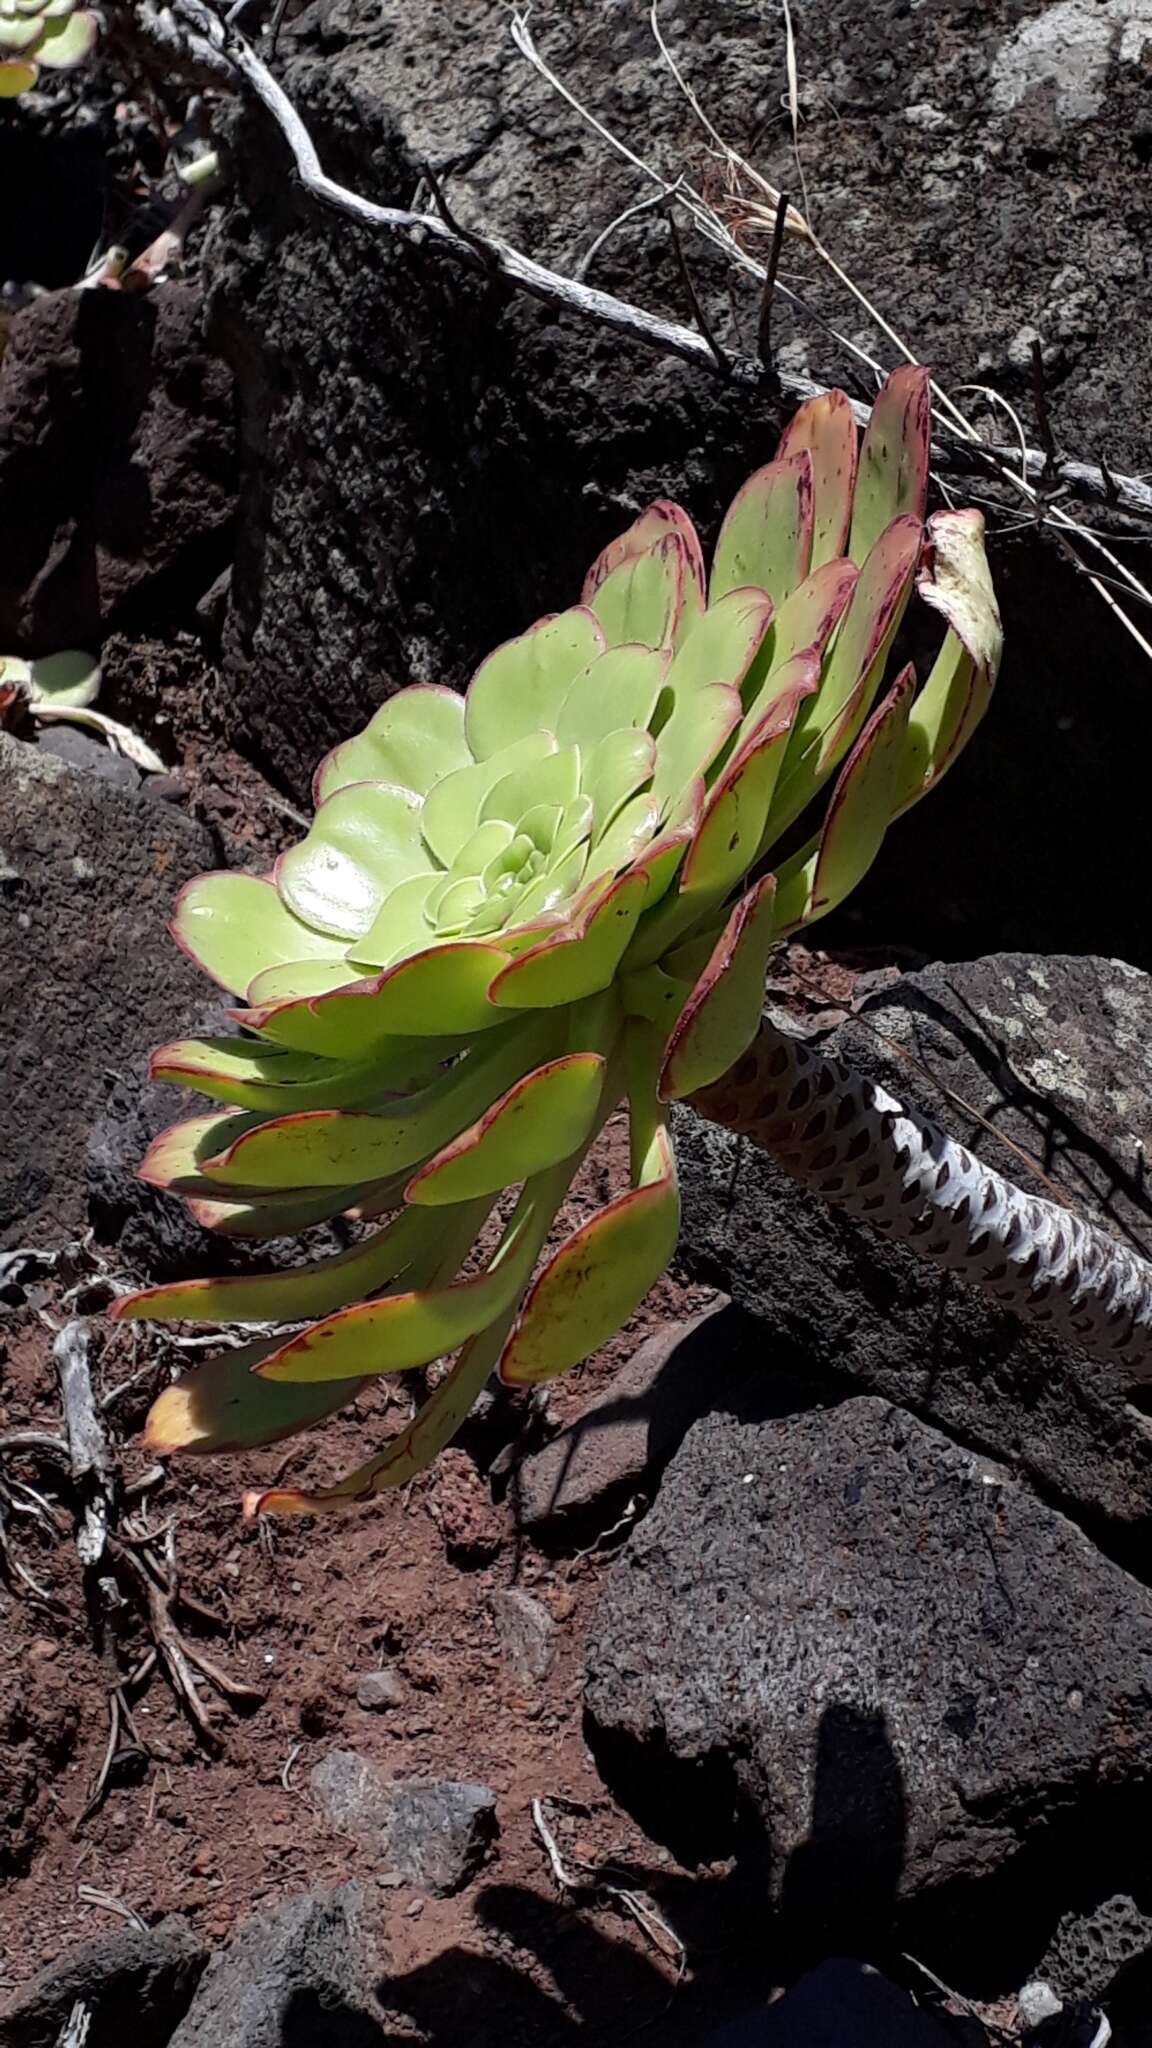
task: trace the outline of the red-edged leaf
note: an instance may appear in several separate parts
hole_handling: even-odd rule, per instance
[[[681,1099],[721,1078],[739,1059],[759,1031],[767,961],[773,944],[773,905],[776,879],[769,875],[745,895],[732,912],[706,966],[672,1030],[658,1086],[663,1100]]]
[[[894,519],[906,513],[922,523],[925,515],[929,466],[931,417],[930,372],[923,367],[907,365],[892,372],[876,398],[861,448],[848,553],[860,563]]]
[[[715,548],[709,592],[711,606],[736,588],[752,585],[768,592],[777,607],[809,574],[813,532],[813,466],[808,450],[799,450],[756,471],[741,488],[726,515]]]
[[[814,570],[828,560],[843,554],[851,522],[857,458],[857,430],[851,403],[843,392],[831,391],[806,402],[798,410],[781,439],[776,459],[780,460],[806,450],[811,457],[813,490],[813,530],[811,566]]]

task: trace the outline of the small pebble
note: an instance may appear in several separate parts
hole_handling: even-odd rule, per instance
[[[403,1681],[394,1669],[387,1667],[363,1674],[357,1682],[356,1699],[361,1708],[370,1711],[384,1711],[401,1703],[404,1695]]]

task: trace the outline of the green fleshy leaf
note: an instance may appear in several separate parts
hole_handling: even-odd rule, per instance
[[[588,860],[587,844],[579,844],[549,867],[540,879],[528,886],[514,903],[510,915],[519,927],[525,925],[568,904],[582,881]],[[513,931],[506,929],[503,938],[505,943],[512,943]]]
[[[384,899],[368,932],[349,948],[349,958],[365,967],[384,968],[433,944],[434,933],[429,914],[431,897],[444,889],[445,877],[438,871],[412,877],[393,888]]]
[[[203,1179],[203,1162],[220,1148],[227,1148],[246,1133],[260,1126],[264,1120],[258,1115],[237,1114],[224,1116],[208,1115],[183,1120],[160,1133],[149,1146],[137,1170],[137,1176],[148,1184],[167,1189]]]
[[[472,765],[461,768],[440,781],[425,799],[421,826],[428,846],[445,867],[449,869],[482,821],[482,809],[486,796],[505,776],[538,763],[557,752],[557,742],[550,732],[538,729]]]
[[[481,804],[480,817],[482,823],[491,820],[505,820],[515,825],[525,811],[541,804],[562,807],[576,798],[580,789],[580,751],[576,746],[562,743],[558,752],[503,776],[489,791]]]
[[[769,876],[748,892],[731,913],[707,963],[671,1031],[658,1087],[662,1100],[681,1099],[721,1078],[741,1057],[757,1034],[762,1013],[767,962],[773,943],[773,908],[776,878]]]
[[[461,696],[439,685],[416,685],[399,692],[378,710],[362,733],[334,749],[321,764],[314,779],[314,800],[317,806],[345,786],[362,782],[378,782],[406,788],[423,797],[442,776],[470,763],[472,757],[465,738],[465,708]]]
[[[86,59],[95,45],[97,34],[97,23],[94,14],[74,13],[65,19],[50,19],[45,22],[42,37],[36,48],[36,58],[39,65],[52,69],[71,69]]]
[[[37,19],[8,18],[0,14],[0,50],[18,53],[28,49],[39,40],[43,29],[43,23]]]
[[[247,1012],[238,1020],[275,1042],[340,1059],[365,1057],[383,1040],[406,1035],[434,1037],[481,1032],[505,1020],[488,1000],[488,988],[509,957],[506,949],[476,941],[453,941],[435,947],[393,966],[349,995],[339,991],[302,1002],[269,1005]]]
[[[590,602],[603,629],[608,649],[637,644],[652,651],[672,647],[685,605],[685,590],[690,578],[685,544],[678,533],[669,533],[646,553],[628,556],[601,581]]]
[[[609,732],[593,748],[584,768],[584,788],[592,803],[591,825],[593,837],[598,838],[624,804],[651,778],[656,763],[656,743],[646,731],[629,728]]]
[[[677,652],[666,680],[675,702],[708,685],[722,683],[740,689],[769,632],[773,614],[773,602],[764,590],[740,587],[732,590],[711,605]]]
[[[370,1295],[405,1272],[431,1235],[430,1219],[419,1211],[405,1209],[389,1224],[368,1239],[340,1253],[287,1271],[193,1279],[154,1287],[118,1299],[112,1310],[115,1319],[139,1321],[220,1321],[237,1323],[291,1321],[323,1316]]]
[[[269,1385],[254,1376],[253,1367],[276,1348],[277,1339],[265,1339],[220,1353],[185,1372],[160,1394],[150,1410],[142,1440],[144,1450],[163,1456],[178,1452],[201,1454],[243,1451],[274,1443],[309,1428],[353,1400],[366,1381],[362,1378],[316,1385]]]
[[[776,614],[771,641],[771,667],[777,667],[801,652],[812,648],[822,654],[850,599],[858,577],[856,565],[845,558],[838,557],[825,562],[788,596]]]
[[[38,74],[36,63],[16,59],[0,60],[0,100],[17,97],[34,86]]]
[[[671,536],[678,537],[683,547],[685,571],[682,612],[674,643],[678,645],[681,634],[691,630],[704,607],[706,582],[702,550],[693,523],[683,509],[671,501],[657,500],[624,533],[608,545],[597,558],[585,579],[581,603],[591,605],[604,582],[624,561],[646,555]]]
[[[655,1099],[655,1050],[663,1044],[659,1032],[651,1033],[652,1052],[629,1087],[635,1186],[592,1216],[557,1251],[533,1283],[499,1364],[500,1379],[510,1385],[534,1384],[555,1376],[584,1360],[615,1334],[664,1273],[675,1251],[679,1228],[679,1205],[674,1156],[664,1116]],[[632,1024],[629,1032],[638,1037],[645,1029]]]
[[[710,607],[736,589],[752,586],[768,592],[776,606],[809,575],[813,527],[813,485],[811,457],[804,449],[759,469],[742,487],[725,517],[716,546],[709,588]]]
[[[422,799],[407,789],[383,784],[359,784],[342,788],[321,805],[305,838],[280,857],[275,870],[276,889],[289,910],[316,930],[350,941],[364,936],[371,927],[388,892],[413,875],[429,871],[432,867],[421,832]]]
[[[668,722],[657,736],[657,763],[652,782],[653,793],[665,806],[675,800],[699,777],[706,774],[741,719],[742,705],[739,692],[728,685],[712,684],[677,698]]]
[[[178,943],[206,973],[228,991],[242,996],[256,975],[270,968],[309,959],[341,962],[341,945],[302,924],[282,902],[270,880],[246,874],[221,871],[200,875],[178,893],[171,929]]]
[[[642,872],[624,875],[596,898],[576,926],[560,930],[510,963],[493,984],[492,995],[495,1004],[513,1009],[545,1010],[581,999],[608,987],[629,941],[645,900],[647,881]]]
[[[860,451],[848,552],[859,564],[896,517],[907,514],[922,522],[926,506],[929,466],[931,421],[930,371],[919,366],[903,365],[889,376],[873,404],[871,416]]]
[[[495,1039],[483,1039],[457,1064],[415,1095],[398,1098],[387,1110],[371,1114],[354,1111],[308,1111],[254,1123],[253,1119],[235,1120],[249,1126],[215,1144],[203,1139],[196,1153],[197,1166],[223,1191],[236,1186],[251,1190],[284,1187],[315,1188],[382,1178],[414,1167],[472,1123],[499,1094],[550,1052],[548,1020],[532,1017],[504,1030]]]
[[[350,964],[345,956],[336,958],[298,960],[267,968],[254,976],[245,993],[245,1000],[253,1006],[315,996],[355,985],[362,977],[363,970]]]
[[[83,708],[92,704],[99,693],[102,679],[100,663],[90,654],[73,650],[35,659],[30,663],[27,693],[31,704],[76,708]]]
[[[778,936],[827,914],[854,889],[873,863],[893,814],[906,746],[908,719],[917,683],[911,664],[901,674],[884,701],[865,726],[841,772],[818,838],[778,867],[774,924]]]
[[[540,1172],[575,1153],[590,1135],[599,1108],[606,1060],[597,1053],[569,1053],[526,1076],[497,1100],[474,1127],[460,1136],[423,1166],[404,1191],[407,1202],[436,1207],[499,1191]]]
[[[660,825],[663,806],[654,794],[641,792],[624,805],[590,853],[587,872],[589,882],[618,873],[633,864],[639,855],[653,840]]]
[[[195,1221],[204,1229],[222,1236],[258,1241],[293,1235],[342,1215],[361,1216],[361,1203],[369,1203],[369,1214],[380,1213],[373,1205],[378,1189],[390,1184],[371,1183],[345,1189],[296,1192],[278,1195],[267,1193],[260,1197],[221,1200],[203,1196],[186,1197],[188,1208]],[[395,1200],[399,1200],[402,1189],[395,1188]]]
[[[575,744],[587,754],[607,735],[623,727],[646,728],[653,714],[669,667],[669,653],[631,643],[612,646],[575,679],[559,713],[556,732],[561,744]]]
[[[559,709],[574,678],[604,650],[604,635],[593,613],[585,607],[575,607],[556,616],[543,619],[525,633],[497,649],[478,669],[467,692],[466,729],[472,752],[478,763],[505,752],[516,742],[543,731],[554,732]]]
[[[430,1364],[475,1336],[516,1303],[531,1274],[568,1176],[562,1167],[527,1182],[488,1270],[468,1280],[395,1294],[339,1312],[288,1341],[257,1366],[260,1377],[275,1382],[310,1382],[346,1379],[351,1374],[402,1371]]]
[[[330,1487],[309,1490],[286,1486],[252,1490],[245,1495],[244,1512],[250,1520],[269,1513],[316,1514],[341,1511],[376,1494],[404,1486],[428,1467],[458,1431],[480,1395],[502,1348],[515,1310],[496,1320],[464,1347],[450,1372],[442,1379],[414,1418],[392,1438],[385,1450],[377,1454]]]
[[[843,392],[832,390],[802,404],[782,437],[776,460],[788,459],[803,450],[809,454],[812,466],[813,510],[811,569],[845,552],[851,518],[857,466],[857,431],[851,404]]]
[[[881,682],[888,656],[910,595],[922,543],[922,527],[911,515],[895,519],[874,545],[863,566],[830,652],[824,663],[820,690],[803,705],[795,723],[762,853],[796,819],[860,732]]]
[[[149,1078],[190,1088],[245,1109],[276,1113],[298,1108],[363,1106],[388,1092],[426,1086],[442,1061],[459,1048],[460,1040],[397,1039],[384,1042],[365,1063],[344,1063],[265,1044],[222,1037],[176,1041],[153,1053]]]

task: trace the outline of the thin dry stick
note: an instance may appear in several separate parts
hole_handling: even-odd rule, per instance
[[[86,1322],[74,1320],[64,1326],[53,1341],[52,1354],[60,1387],[72,1472],[81,1499],[81,1518],[76,1540],[81,1563],[88,1569],[96,1565],[103,1554],[115,1510],[116,1466],[96,1407],[89,1365],[90,1336]]]
[[[265,65],[241,38],[229,34],[201,0],[174,0],[170,9],[160,10],[148,0],[134,0],[135,27],[167,57],[219,85],[241,76],[272,117],[290,149],[301,185],[316,201],[366,226],[394,231],[413,241],[434,240],[454,254],[475,259],[475,246],[456,237],[436,215],[373,204],[324,174],[306,126]],[[661,352],[715,372],[715,360],[704,338],[691,328],[653,315],[617,297],[545,268],[494,237],[486,237],[498,260],[496,267],[509,283],[549,305],[586,318]],[[1152,520],[1152,485],[1143,477],[1108,474],[1099,466],[1063,458],[1058,472],[1069,495],[1094,503],[1116,507],[1142,520]],[[958,439],[933,443],[933,464],[944,475],[987,476],[996,464],[1014,460],[1013,451],[977,439],[973,430]],[[780,388],[796,403],[824,394],[826,387],[793,373],[779,372]],[[663,179],[593,120],[603,137],[660,186],[658,197],[676,196],[680,187]],[[763,380],[759,364],[734,357],[729,365],[735,382],[759,389]],[[746,256],[726,230],[712,234],[743,267],[762,280],[765,268]],[[1027,450],[1026,476],[1040,479],[1046,462],[1042,452]],[[803,217],[788,207],[788,232],[807,231]],[[857,422],[866,425],[870,408],[852,400]],[[779,279],[776,287],[784,296],[795,297]]]
[[[662,37],[654,6],[650,17],[659,51],[692,109],[718,148],[729,175],[735,210],[744,228],[773,226],[781,195],[737,151],[724,142],[689,86]],[[1052,484],[1050,454],[1029,455],[1028,470],[1037,472],[1037,487],[1004,462],[1002,452],[989,447],[946,390],[932,382],[936,418],[984,456],[987,471],[1020,492],[1035,507]],[[545,79],[598,135],[645,175],[669,190],[666,180],[584,107],[542,59],[528,31],[526,16],[515,15],[512,26],[512,40]],[[812,230],[809,219],[790,207],[786,216],[788,229],[806,242],[907,362],[918,360],[913,351]],[[764,281],[765,267],[751,257],[719,215],[694,189],[680,182],[680,196],[702,233],[724,249],[732,262]],[[1147,598],[1145,587],[1101,539],[1060,507],[1049,505],[1046,522],[1074,533],[1103,557],[1134,594]],[[1073,552],[1071,558],[1151,661],[1152,647],[1104,585]],[[794,96],[795,47],[790,15],[785,4],[791,103],[795,121],[799,105]],[[871,365],[871,357],[846,337],[840,337],[846,347]],[[1060,468],[1061,483],[1067,481],[1064,465]],[[743,198],[744,188],[756,196]]]

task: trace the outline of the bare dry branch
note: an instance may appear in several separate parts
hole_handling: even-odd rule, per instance
[[[242,80],[274,120],[289,148],[300,184],[317,202],[371,229],[396,233],[416,243],[434,242],[475,268],[481,244],[491,252],[491,269],[508,283],[556,309],[595,322],[659,352],[719,375],[713,349],[696,329],[655,316],[618,297],[548,269],[493,236],[460,235],[436,215],[372,203],[326,175],[305,123],[266,65],[242,37],[213,14],[203,0],[172,0],[171,7],[156,7],[151,0],[134,0],[134,23],[139,36],[161,47],[169,63],[183,62],[197,78],[210,75],[216,85]],[[1039,485],[1048,461],[1043,451],[978,444],[958,436],[937,439],[932,450],[933,465],[942,476],[991,476],[1009,466],[1028,484]],[[1152,520],[1152,485],[1137,477],[1118,475],[1097,465],[1061,458],[1056,479],[1070,497],[1119,510],[1142,522]],[[762,366],[751,358],[728,357],[728,376],[737,383],[761,392],[765,383]],[[825,388],[811,379],[780,371],[778,388],[794,404],[819,395]],[[869,407],[852,401],[859,423],[867,423]],[[677,186],[669,183],[665,192],[674,197]]]

